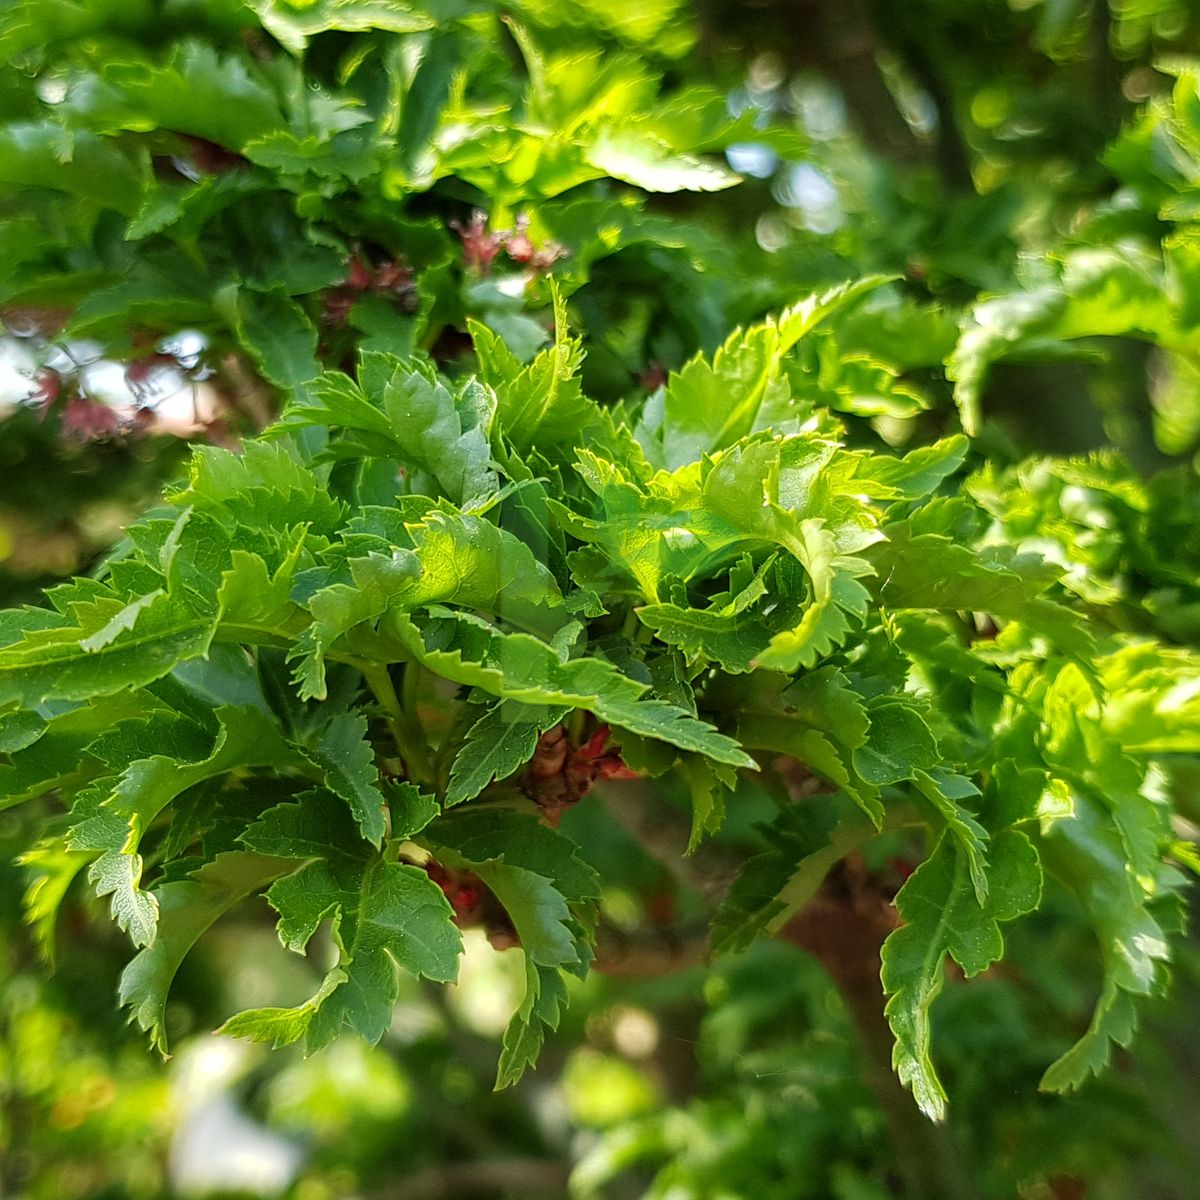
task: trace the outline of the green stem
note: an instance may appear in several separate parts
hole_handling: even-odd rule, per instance
[[[364,664],[359,667],[369,687],[387,718],[389,727],[411,780],[432,783],[434,776],[425,739],[420,729],[405,710],[397,694],[387,667],[381,664]]]
[[[633,606],[631,605],[625,615],[620,631],[621,636],[631,638],[632,640],[640,625],[637,615]]]
[[[464,704],[449,731],[441,740],[433,758],[434,777],[439,793],[444,792],[448,786],[449,777],[451,766],[471,727],[479,718],[479,709]]]
[[[586,719],[588,714],[586,709],[576,708],[568,716],[566,721],[568,741],[574,746],[582,745]]]
[[[415,662],[409,662],[404,665],[401,687],[400,702],[411,727],[421,729],[418,712],[420,673],[420,666]]]

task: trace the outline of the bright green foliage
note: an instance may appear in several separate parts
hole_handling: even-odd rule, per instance
[[[170,988],[199,941],[234,909],[274,920],[281,946],[316,963],[307,1000],[233,1012],[222,1032],[313,1053],[347,1032],[380,1042],[408,977],[442,985],[457,979],[465,925],[523,956],[523,989],[498,1052],[500,1087],[531,1068],[605,941],[609,880],[557,822],[595,784],[692,810],[681,876],[714,845],[737,865],[703,895],[711,954],[742,952],[860,874],[877,881],[876,907],[897,918],[880,951],[895,1071],[931,1119],[948,1112],[937,1029],[953,962],[970,979],[1059,925],[1095,938],[1093,1018],[1067,1052],[1037,1044],[1045,1090],[1077,1090],[1133,1039],[1140,1002],[1161,992],[1180,931],[1181,866],[1195,866],[1195,813],[1177,784],[1200,751],[1200,502],[1193,463],[1142,476],[1115,451],[1014,460],[989,414],[996,379],[1019,364],[1099,363],[1108,339],[1150,342],[1167,378],[1153,418],[1164,451],[1189,451],[1199,436],[1195,68],[1109,151],[1137,203],[1114,200],[1054,251],[1026,255],[1016,276],[934,249],[932,266],[954,283],[931,297],[865,250],[804,273],[793,264],[757,281],[719,230],[652,206],[652,194],[722,193],[740,182],[719,152],[745,142],[798,159],[806,142],[706,86],[667,87],[652,55],[683,56],[673,4],[392,4],[363,0],[182,6],[163,30],[154,4],[16,3],[0,20],[0,46],[26,74],[0,97],[0,190],[25,208],[16,234],[0,234],[4,303],[65,306],[68,332],[121,348],[190,324],[271,399],[276,419],[234,449],[195,447],[185,475],[92,574],[49,589],[44,603],[0,614],[0,810],[53,794],[61,810],[26,841],[27,916],[49,954],[59,909],[86,882],[134,946],[119,999],[165,1052]],[[600,27],[626,49],[603,52],[575,33]],[[669,1131],[647,1129],[640,1152],[670,1154]],[[874,1195],[848,1166],[839,1196]]]
[[[226,1028],[258,1039],[324,1046],[343,1025],[378,1039],[395,996],[394,964],[439,981],[454,977],[458,938],[439,888],[402,856],[413,838],[447,866],[474,871],[506,912],[527,959],[526,995],[505,1040],[501,1081],[517,1078],[566,999],[558,971],[585,971],[597,888],[560,834],[471,812],[437,819],[434,802],[381,784],[377,752],[450,806],[482,799],[532,760],[540,737],[575,710],[677,758],[697,804],[694,840],[719,828],[729,767],[763,767],[783,753],[837,790],[818,814],[784,810],[769,852],[746,867],[717,921],[715,945],[739,946],[805,905],[831,866],[881,827],[926,823],[938,846],[897,898],[906,925],[887,942],[884,975],[900,1073],[932,1116],[945,1108],[930,1056],[930,1014],[947,952],[971,975],[1002,954],[998,926],[1037,905],[1041,819],[1049,857],[1068,876],[1086,845],[1073,817],[986,790],[1014,747],[963,724],[995,710],[940,708],[950,687],[1011,694],[1015,725],[1040,712],[1041,731],[1021,751],[1046,788],[1085,789],[1110,809],[1130,875],[1115,887],[1128,915],[1094,910],[1102,947],[1113,941],[1113,920],[1132,920],[1153,893],[1169,828],[1143,790],[1147,755],[1200,749],[1189,654],[1114,639],[1069,610],[1071,542],[1051,560],[985,543],[986,513],[965,499],[921,505],[964,462],[961,438],[899,457],[846,449],[825,433],[716,426],[725,391],[699,392],[651,435],[596,422],[545,511],[546,545],[524,543],[506,529],[505,494],[519,498],[526,477],[503,466],[527,413],[526,454],[536,451],[552,407],[498,402],[496,388],[472,379],[450,389],[427,366],[365,355],[358,380],[323,375],[285,411],[276,434],[316,427],[327,436],[315,462],[286,440],[197,454],[174,520],[152,517],[130,531],[131,552],[104,579],[58,590],[58,617],[18,616],[0,665],[10,693],[45,722],[14,726],[13,781],[44,740],[69,739],[82,766],[67,847],[90,858],[89,878],[142,952],[123,988],[159,1041],[166,988],[188,946],[231,904],[266,885],[284,944],[300,952],[329,919],[340,957],[313,999],[295,1009],[243,1013]],[[1155,974],[1111,969],[1092,1033],[1064,1063],[1099,1064],[1106,1038],[1128,1041],[1131,996],[1147,992]],[[430,738],[410,700],[437,679],[469,688],[460,734]],[[379,459],[393,465],[393,504],[359,504],[328,464],[349,464],[364,481]],[[746,368],[746,382],[787,414],[778,334],[772,352]],[[688,370],[696,378],[799,319],[793,315],[746,332]],[[985,613],[1004,627],[994,643],[952,636],[960,613]],[[529,370],[491,348],[489,372],[509,371],[513,389],[534,387]],[[648,632],[614,657],[610,631],[620,615]],[[1002,482],[982,475],[970,489],[1003,515]],[[266,781],[293,797],[262,813],[254,793]],[[111,726],[111,706],[127,695],[140,716]],[[1080,1068],[1060,1064],[1046,1084],[1076,1084]],[[240,810],[246,854],[224,841]],[[202,793],[220,823],[189,816]],[[278,673],[281,657],[295,662],[295,685]],[[675,646],[683,673],[660,670]],[[567,404],[586,405],[571,375]]]
[[[568,710],[564,707],[546,706],[540,710],[532,705],[511,703],[501,700],[491,705],[470,728],[455,757],[447,784],[445,801],[447,805],[462,803],[478,795],[494,780],[505,780],[532,758],[540,735],[559,724]]]
[[[945,836],[928,860],[915,871],[898,894],[896,903],[906,923],[886,943],[883,972],[884,987],[889,991],[888,1016],[897,1037],[894,1061],[901,1079],[910,1086],[923,1110],[935,1118],[944,1117],[946,1098],[930,1060],[930,1007],[945,982],[944,957],[951,954],[969,978],[983,970],[1004,953],[999,925],[1035,908],[1042,888],[1037,851],[1022,833],[1009,831],[996,838],[991,849],[988,898],[981,901],[973,887],[969,856]]]

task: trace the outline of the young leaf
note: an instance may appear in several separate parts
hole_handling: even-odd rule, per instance
[[[1043,854],[1048,870],[1067,884],[1080,900],[1095,931],[1103,966],[1103,983],[1090,1024],[1078,1042],[1047,1069],[1040,1083],[1042,1090],[1062,1092],[1077,1089],[1109,1063],[1112,1045],[1129,1046],[1137,1025],[1136,999],[1161,992],[1165,985],[1165,966],[1170,954],[1165,932],[1149,907],[1150,895],[1125,866],[1119,837],[1108,826],[1097,806],[1084,796],[1073,796],[1073,815],[1052,823],[1045,839]]]
[[[1037,907],[1041,892],[1041,869],[1037,852],[1025,834],[1006,829],[992,839],[987,900],[982,905],[976,897],[966,857],[949,833],[943,835],[932,855],[911,874],[895,900],[905,923],[884,942],[882,980],[889,999],[885,1010],[896,1040],[892,1061],[903,1083],[911,1088],[922,1111],[935,1121],[945,1118],[946,1096],[931,1060],[930,1009],[944,983],[944,959],[950,954],[969,978],[981,972],[1004,953],[999,923],[1012,920]]]
[[[560,705],[592,711],[602,722],[737,766],[754,765],[732,739],[715,731],[710,725],[663,701],[643,698],[648,687],[621,674],[604,660],[589,657],[562,662],[549,645],[525,634],[502,634],[484,622],[435,607],[432,620],[421,629],[407,619],[394,621],[394,629],[406,648],[419,662],[444,678],[482,688],[496,696],[535,704]]]
[[[561,706],[534,706],[501,700],[492,705],[471,727],[452,764],[446,792],[446,806],[452,806],[474,798],[493,781],[507,778],[532,758],[540,735],[559,723],[568,710]]]
[[[292,865],[285,859],[233,852],[223,854],[200,869],[192,879],[165,884],[155,895],[160,916],[157,937],[152,945],[140,951],[122,973],[119,990],[120,1002],[132,1009],[132,1017],[142,1029],[150,1033],[152,1043],[164,1056],[167,1052],[165,1012],[169,988],[182,962],[206,930],[234,905],[266,886]]]

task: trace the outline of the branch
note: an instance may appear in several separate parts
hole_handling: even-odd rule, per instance
[[[602,922],[599,927],[592,970],[617,978],[650,978],[674,973],[704,962],[708,952],[706,928],[649,927],[628,931]]]
[[[597,785],[594,791],[612,817],[638,844],[647,855],[660,863],[679,883],[695,892],[708,903],[716,904],[728,889],[744,861],[744,855],[711,841],[703,843],[691,856],[686,854],[690,833],[690,821],[679,810],[659,799],[647,781],[623,781],[619,783]]]
[[[243,356],[237,353],[231,353],[222,358],[216,365],[216,376],[221,389],[222,397],[231,407],[246,417],[253,432],[258,432],[271,423],[275,416],[277,406],[268,389]]]
[[[913,26],[908,14],[899,13],[879,0],[872,0],[871,15],[882,38],[889,42],[919,84],[929,95],[937,110],[938,118],[934,134],[935,158],[944,183],[955,191],[971,193],[975,191],[971,166],[971,153],[960,124],[953,95],[940,65],[946,60],[940,44],[931,44],[932,31],[927,27]]]
[[[369,1200],[439,1200],[442,1196],[459,1200],[471,1195],[504,1193],[519,1196],[561,1196],[565,1194],[571,1168],[569,1164],[551,1160],[508,1157],[429,1166],[408,1176],[403,1182],[370,1193]]]
[[[880,981],[882,941],[901,923],[890,897],[880,889],[860,858],[854,855],[835,867],[812,902],[780,931],[778,936],[816,957],[835,984],[850,1017],[859,1048],[862,1076],[886,1117],[896,1167],[911,1200],[972,1200],[978,1195],[950,1130],[927,1119],[919,1110],[911,1093],[901,1084],[891,1065],[894,1039],[884,1011],[884,996]]]
[[[891,1068],[894,1040],[884,1012],[885,999],[880,980],[880,946],[900,920],[889,893],[885,893],[856,855],[835,866],[810,904],[784,927],[777,936],[814,955],[831,977],[847,1009],[858,1042],[863,1078],[887,1119],[892,1152],[909,1200],[972,1200],[978,1196],[950,1131],[927,1120]],[[720,902],[745,858],[734,849],[709,841],[690,856],[685,854],[691,825],[681,812],[657,797],[646,781],[598,786],[596,792],[613,818],[636,840],[642,850],[711,905]],[[776,764],[785,785],[801,804],[813,781],[802,765],[785,760]]]

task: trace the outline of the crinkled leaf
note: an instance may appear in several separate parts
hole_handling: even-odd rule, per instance
[[[409,652],[432,671],[456,682],[477,686],[494,695],[523,702],[586,709],[609,724],[738,766],[753,765],[732,739],[715,731],[711,726],[667,702],[643,698],[648,687],[623,675],[606,661],[590,657],[563,662],[549,645],[525,634],[503,634],[484,622],[436,609],[434,618],[421,629],[407,620],[395,622],[397,632]]]
[[[446,795],[446,805],[460,804],[477,796],[493,781],[506,779],[533,757],[540,735],[561,721],[567,710],[560,706],[534,706],[499,700],[489,708],[471,727],[452,764]]]
[[[1037,850],[1023,833],[1006,829],[992,839],[987,900],[982,905],[976,896],[966,855],[950,833],[944,834],[931,856],[912,873],[898,894],[895,903],[906,923],[888,937],[882,949],[884,990],[890,995],[885,1011],[896,1039],[892,1060],[902,1082],[912,1090],[919,1106],[934,1121],[945,1117],[946,1096],[931,1059],[931,1008],[945,981],[944,962],[949,954],[969,977],[981,972],[1004,953],[1000,925],[1034,909],[1040,900],[1042,877]]]

